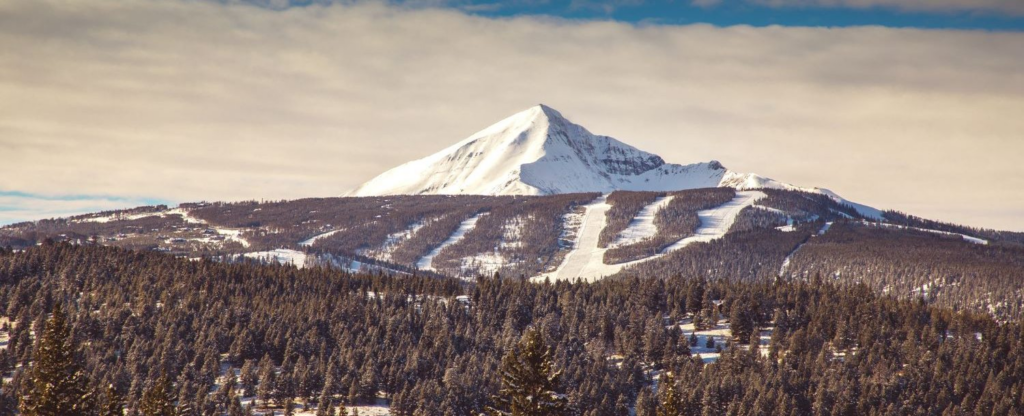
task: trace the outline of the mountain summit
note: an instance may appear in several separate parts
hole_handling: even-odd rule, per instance
[[[513,115],[433,155],[404,164],[385,172],[354,190],[348,196],[414,195],[423,194],[532,195],[544,195],[579,192],[597,192],[606,193],[617,190],[648,191],[667,191],[726,186],[738,189],[771,188],[795,190],[824,194],[842,203],[849,203],[868,217],[880,217],[880,212],[872,208],[852,203],[825,189],[815,188],[801,188],[757,175],[730,171],[716,161],[684,165],[667,163],[659,156],[643,151],[610,137],[593,134],[583,127],[568,120],[553,108],[540,104]]]
[[[425,158],[407,163],[385,172],[351,192],[350,196],[368,196],[406,194],[542,195],[578,192],[608,192],[616,190],[664,191],[718,186],[728,171],[716,161],[687,165],[668,164],[659,156],[635,148],[610,137],[596,135],[564,118],[559,112],[545,105],[537,105],[505,119],[448,148]]]

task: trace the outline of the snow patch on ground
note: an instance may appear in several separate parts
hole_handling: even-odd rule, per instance
[[[719,350],[726,351],[730,346],[737,347],[732,341],[731,326],[729,320],[720,320],[714,327],[696,331],[692,318],[685,318],[679,325],[682,335],[681,340],[688,343],[692,335],[697,335],[697,345],[690,345],[691,354],[697,356],[706,364],[714,363],[719,359],[721,354]],[[759,329],[759,353],[763,356],[769,356],[769,348],[773,327]],[[709,337],[715,345],[710,348],[706,347]],[[744,350],[749,350],[750,345],[737,346]]]
[[[314,236],[306,240],[304,240],[298,243],[301,246],[310,246],[314,245],[317,241],[331,236],[344,230],[340,229],[338,230],[334,230],[322,233]]]
[[[299,268],[303,268],[306,264],[307,254],[303,252],[295,250],[281,248],[268,251],[264,251],[245,253],[243,255],[244,257],[254,259],[275,262],[282,264],[291,264]]]
[[[432,266],[433,259],[445,248],[458,242],[464,238],[466,234],[474,229],[478,221],[483,215],[487,215],[487,213],[480,213],[469,218],[463,221],[452,235],[445,241],[425,256],[420,259],[416,262],[416,267],[422,270],[434,270]]]
[[[657,234],[658,229],[654,221],[657,213],[669,204],[674,198],[674,196],[658,197],[654,202],[644,207],[631,222],[626,229],[621,232],[610,246],[612,248],[634,244],[642,240],[653,237]]]

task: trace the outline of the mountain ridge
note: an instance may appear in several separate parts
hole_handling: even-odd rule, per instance
[[[595,135],[582,126],[574,123],[550,106],[538,104],[504,119],[438,152],[388,170],[343,196],[356,196],[473,194],[478,195],[549,195],[566,193],[628,191],[674,191],[700,188],[731,187],[741,191],[762,188],[796,190],[826,195],[840,203],[852,205],[859,213],[869,218],[883,219],[880,210],[850,201],[827,189],[800,187],[755,174],[732,171],[716,160],[683,165],[667,162],[659,156],[639,149],[609,136]]]

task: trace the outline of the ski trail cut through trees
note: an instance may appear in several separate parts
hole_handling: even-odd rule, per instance
[[[815,237],[824,235],[830,228],[834,222],[826,222],[818,232],[796,246],[786,257],[781,265],[780,270],[778,274],[780,277],[784,276],[790,265],[792,257],[806,244],[811,240],[809,239]]]
[[[757,191],[741,191],[730,201],[720,206],[711,209],[700,211],[697,214],[701,224],[694,233],[694,235],[683,239],[665,248],[661,254],[665,254],[685,247],[695,242],[707,242],[723,237],[732,226],[741,211],[767,195]]]
[[[631,222],[626,229],[621,232],[616,239],[610,246],[612,248],[636,243],[644,239],[654,237],[657,233],[658,229],[654,221],[657,213],[671,202],[674,196],[667,196],[665,197],[659,197],[652,203],[644,207]]]
[[[557,270],[534,277],[538,282],[548,278],[555,280],[573,280],[578,278],[587,281],[593,281],[619,272],[625,267],[652,260],[665,256],[670,252],[684,247],[695,242],[707,242],[723,237],[728,231],[741,211],[761,198],[765,197],[764,193],[756,191],[741,191],[732,200],[720,206],[696,213],[701,222],[694,236],[688,237],[670,246],[657,255],[625,263],[610,265],[604,263],[603,258],[607,248],[598,247],[599,235],[606,225],[606,214],[611,207],[607,202],[608,195],[604,195],[585,207],[585,212],[581,227],[572,249]]]
[[[434,258],[445,248],[458,242],[464,238],[466,234],[474,229],[478,221],[483,215],[488,215],[485,213],[479,213],[461,222],[459,226],[451,236],[439,246],[423,257],[416,262],[416,267],[422,270],[434,270],[432,264]]]

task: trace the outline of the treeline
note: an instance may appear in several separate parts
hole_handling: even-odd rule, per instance
[[[705,279],[705,273],[684,270],[649,279],[625,278],[594,283],[533,284],[519,279],[484,278],[471,285],[447,279],[348,274],[332,270],[191,261],[112,248],[48,243],[19,253],[0,252],[0,302],[10,336],[7,348],[0,351],[0,370],[13,379],[4,388],[0,402],[12,407],[29,394],[37,349],[34,334],[43,333],[54,305],[62,303],[90,390],[103,392],[110,386],[133,415],[153,402],[153,391],[163,391],[181,415],[230,415],[235,396],[256,396],[257,411],[267,408],[368,403],[383,396],[395,415],[475,415],[494,405],[502,387],[501,360],[528,328],[535,328],[551,350],[551,362],[561,373],[557,389],[565,394],[567,413],[585,415],[655,415],[717,414],[748,415],[1017,414],[1024,410],[1024,331],[1018,323],[999,324],[989,317],[878,295],[865,285],[837,286],[818,277],[796,282]],[[675,324],[688,317],[729,318],[736,335],[717,363],[709,365],[690,355],[689,341]],[[737,347],[769,328],[772,342],[761,348]],[[653,379],[671,376],[675,383],[658,383],[662,391],[652,391]]]
[[[894,224],[942,231],[963,234],[984,239],[1018,244],[1024,244],[1024,232],[1001,231],[997,230],[959,225],[938,221],[923,218],[897,211],[890,210],[883,213],[886,220]]]
[[[819,275],[842,282],[850,283],[863,282],[879,292],[906,297],[922,297],[929,301],[950,307],[969,308],[988,312],[1001,319],[1018,319],[1024,315],[1024,289],[1020,286],[1024,278],[1024,249],[1014,245],[983,245],[966,242],[960,237],[909,230],[896,230],[867,226],[854,222],[837,222],[824,235],[812,239],[793,255],[786,278],[807,279]]]

